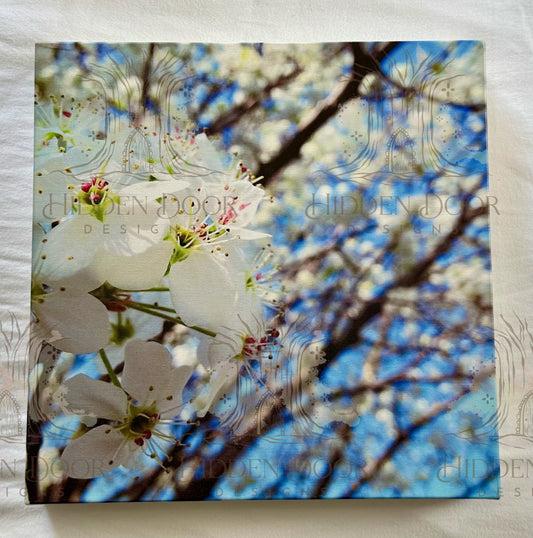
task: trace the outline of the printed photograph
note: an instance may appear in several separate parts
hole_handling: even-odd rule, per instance
[[[391,498],[498,498],[499,481],[498,437],[489,222],[499,214],[497,199],[489,194],[483,43],[475,41],[426,42],[285,44],[57,43],[36,45],[35,84],[33,249],[27,443],[26,495],[29,503],[274,499]],[[14,397],[0,391],[0,406],[10,410],[13,423],[0,425],[1,434],[24,435]]]

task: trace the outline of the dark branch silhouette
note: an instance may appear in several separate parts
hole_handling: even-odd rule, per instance
[[[366,303],[351,321],[347,330],[338,338],[331,341],[324,350],[327,358],[326,362],[319,366],[321,373],[334,358],[345,349],[356,345],[360,342],[362,329],[368,322],[380,314],[391,290],[410,287],[420,284],[428,275],[428,271],[438,258],[449,250],[455,240],[462,236],[466,226],[476,218],[489,213],[486,205],[472,210],[464,203],[463,209],[452,230],[440,240],[436,247],[408,272],[387,286],[381,296]]]
[[[380,62],[399,45],[395,41],[385,44],[372,53],[367,52],[362,43],[352,43],[352,49],[354,58],[352,74],[348,80],[342,82],[319,107],[313,116],[308,120],[300,125],[294,136],[284,144],[280,151],[267,162],[261,163],[256,172],[256,177],[264,177],[262,184],[266,186],[274,182],[277,178],[277,174],[291,162],[299,157],[301,148],[313,135],[319,129],[338,112],[339,107],[350,100],[359,96],[359,86],[364,77],[370,73],[375,72]]]

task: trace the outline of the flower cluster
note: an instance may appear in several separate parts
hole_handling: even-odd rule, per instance
[[[191,372],[184,366],[172,369],[166,349],[160,344],[130,339],[155,335],[142,332],[149,320],[167,321],[190,328],[198,343],[196,360],[188,362],[197,367],[203,382],[191,396],[192,411],[200,417],[216,410],[220,390],[229,391],[241,373],[261,383],[255,363],[276,338],[276,329],[266,329],[261,258],[269,245],[269,235],[251,229],[259,206],[266,195],[244,163],[218,152],[205,135],[189,136],[180,146],[182,153],[154,159],[152,150],[147,151],[148,133],[133,125],[131,135],[116,138],[100,149],[105,158],[95,166],[76,144],[87,142],[85,134],[77,131],[73,121],[84,116],[83,106],[66,110],[55,104],[42,117],[37,136],[39,166],[35,180],[34,263],[32,281],[32,310],[35,335],[63,352],[94,355],[94,360],[102,363],[110,381],[78,374],[65,380],[63,388],[65,413],[90,416],[101,423],[69,441],[61,458],[70,477],[91,478],[121,465],[129,466],[137,454],[144,453],[162,464],[165,452],[161,441],[176,439],[163,426],[166,419],[175,424],[181,411],[181,393]],[[120,381],[113,368],[124,355],[124,368]],[[127,169],[131,153],[136,155],[136,166]],[[48,143],[56,139],[60,147],[59,155]],[[125,139],[123,148],[116,141]],[[91,459],[92,465],[79,463]]]

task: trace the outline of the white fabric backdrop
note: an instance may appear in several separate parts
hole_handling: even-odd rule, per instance
[[[83,0],[26,1],[4,0],[0,7],[0,89],[1,93],[0,154],[1,170],[0,211],[0,319],[7,323],[11,311],[23,325],[29,320],[31,229],[33,99],[33,51],[35,42],[73,41],[142,41],[301,42],[357,40],[483,39],[486,43],[487,88],[489,121],[490,182],[500,214],[491,215],[496,321],[504,329],[500,315],[509,320],[528,320],[533,327],[533,205],[532,96],[533,10],[530,0],[481,1],[449,0],[412,0],[408,2],[389,0],[298,0],[196,0],[192,2],[166,0],[126,1]],[[501,458],[509,468],[502,481],[502,498],[498,501],[469,500],[385,501],[273,501],[210,503],[203,502],[115,505],[25,506],[19,490],[23,487],[24,444],[0,442],[0,536],[135,536],[147,534],[154,536],[386,536],[530,536],[533,520],[533,491],[529,476],[533,476],[533,448],[502,447]],[[533,390],[533,350],[526,355],[526,382],[521,391],[509,395],[509,407],[516,406],[525,390]],[[11,389],[22,390],[20,383]]]

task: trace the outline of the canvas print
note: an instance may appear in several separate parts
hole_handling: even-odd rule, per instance
[[[61,43],[36,45],[31,359],[29,381],[26,484],[29,503],[196,500],[427,497],[497,498],[499,481],[488,214],[498,215],[497,200],[488,193],[483,44],[475,41],[282,44]]]

